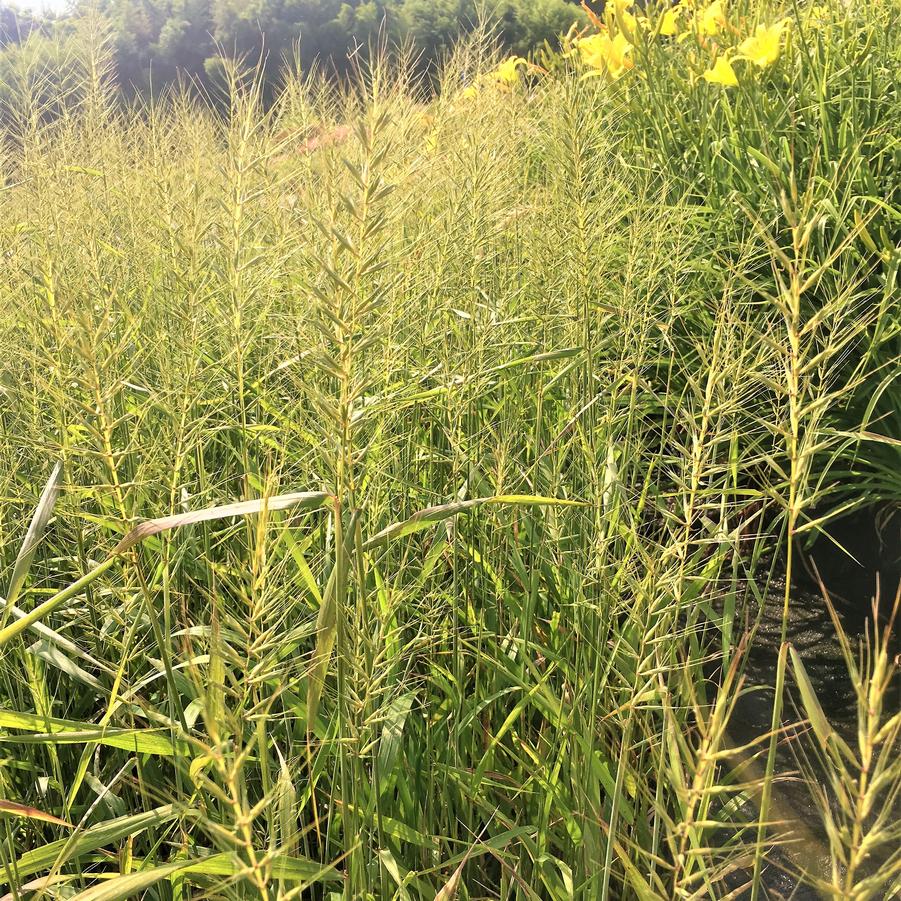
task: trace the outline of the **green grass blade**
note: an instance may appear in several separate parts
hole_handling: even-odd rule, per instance
[[[499,495],[452,502],[434,506],[418,511],[405,520],[394,523],[386,527],[365,541],[363,546],[364,550],[370,550],[386,545],[391,541],[430,528],[440,522],[486,505],[517,505],[541,507],[546,506],[586,506],[585,502],[532,495]]]
[[[160,756],[174,756],[180,751],[166,732],[157,730],[99,728],[92,724],[0,709],[0,728],[27,730],[31,735],[0,735],[0,742],[24,744],[76,744],[92,742],[138,753]]]
[[[63,469],[62,462],[56,462],[38,503],[13,568],[6,598],[7,609],[15,604],[29,571],[38,544],[52,516],[61,488]]]
[[[86,828],[65,839],[54,841],[24,853],[18,858],[13,867],[13,872],[18,880],[52,868],[58,869],[68,862],[153,827],[165,825],[178,817],[182,811],[175,805],[165,805],[150,811],[121,817]]]

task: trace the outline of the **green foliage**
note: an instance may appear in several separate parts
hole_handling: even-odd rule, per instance
[[[689,76],[689,41],[642,45],[622,78],[588,77],[573,56],[553,60],[553,75],[501,61],[478,28],[443,61],[435,98],[424,104],[416,72],[379,55],[348,88],[291,69],[275,93],[270,72],[240,67],[210,44],[196,55],[223,88],[222,106],[177,91],[133,111],[115,102],[110,64],[122,28],[88,17],[20,44],[7,84],[0,206],[0,591],[0,874],[5,890],[88,898],[359,899],[688,899],[764,891],[772,869],[855,901],[890,894],[897,882],[898,725],[889,639],[875,636],[862,658],[841,638],[858,705],[859,734],[839,735],[802,649],[780,648],[773,725],[742,747],[731,736],[748,694],[746,657],[768,598],[790,613],[797,544],[826,526],[831,505],[901,494],[890,458],[898,418],[877,417],[894,402],[899,321],[888,245],[898,220],[891,138],[898,102],[885,76],[896,51],[882,32],[893,14],[888,0],[834,28],[816,66],[799,59],[799,44],[732,94]],[[780,805],[776,752],[791,718],[792,698],[811,729],[793,728],[823,833]],[[183,5],[154,20],[147,4],[143,46],[189,47]],[[210,27],[254,41],[251,21],[276,7],[238,4],[213,9]],[[301,5],[323,36],[341,15],[370,29],[372,9]],[[801,112],[835,134],[828,150],[795,123]],[[816,74],[838,102],[814,104]],[[47,46],[61,54],[61,69],[45,67]],[[267,22],[297,20],[286,3]]]
[[[71,35],[77,19],[98,7],[109,24],[115,47],[116,68],[120,85],[126,93],[158,91],[182,78],[209,87],[221,75],[220,58],[242,57],[263,67],[270,82],[275,82],[286,59],[293,59],[299,45],[301,61],[307,70],[316,64],[332,75],[346,76],[368,58],[371,46],[397,44],[410,46],[421,68],[430,69],[481,21],[483,8],[472,0],[278,0],[101,0],[83,0],[72,15],[41,22],[0,4],[0,44],[15,45],[36,28],[63,41]],[[484,9],[499,41],[513,52],[524,54],[547,41],[552,43],[583,15],[573,0],[503,0]],[[31,52],[49,54],[49,48],[34,45]]]
[[[825,317],[824,309],[839,293],[833,256],[838,253],[846,274],[857,273],[855,297],[859,314],[869,322],[866,341],[846,354],[844,378],[849,384],[862,355],[870,372],[845,401],[856,409],[847,418],[888,439],[863,455],[879,457],[879,470],[869,473],[873,501],[880,495],[897,496],[897,482],[891,475],[901,464],[897,411],[901,396],[895,365],[901,353],[901,320],[895,315],[901,252],[897,241],[901,219],[901,189],[897,135],[901,126],[901,97],[895,75],[900,57],[895,35],[901,27],[901,7],[891,4],[852,8],[829,2],[801,8],[791,21],[780,60],[765,69],[738,60],[739,84],[735,89],[704,82],[702,74],[715,56],[753,32],[756,24],[776,21],[780,11],[768,4],[732,4],[724,33],[701,41],[644,38],[635,45],[635,69],[616,88],[627,112],[616,124],[624,151],[664,174],[679,194],[686,192],[715,214],[721,254],[739,253],[749,228],[766,231],[774,246],[790,256],[800,253],[811,270],[828,260],[830,264],[806,285],[799,312],[805,320]],[[778,297],[786,284],[773,275],[769,258],[762,257],[754,278],[759,288]]]

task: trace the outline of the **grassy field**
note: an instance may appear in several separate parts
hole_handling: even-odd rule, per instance
[[[89,36],[68,80],[48,94],[43,72],[23,67],[0,159],[0,592],[0,876],[9,897],[104,899],[663,899],[769,897],[781,869],[825,898],[883,899],[901,891],[897,677],[884,631],[847,639],[848,678],[859,692],[859,730],[849,742],[832,728],[790,638],[792,576],[802,550],[838,511],[901,500],[898,267],[901,12],[888,0],[861,7],[710,7],[642,21],[621,5],[595,40],[570,41],[571,53],[502,68],[479,37],[446,62],[438,97],[427,98],[399,60],[384,59],[345,91],[288,73],[277,104],[265,111],[253,73],[234,70],[223,113],[178,95],[123,112],[110,94],[102,37]],[[778,591],[783,611],[771,729],[741,747],[729,735],[734,708],[754,687],[742,676],[763,601]],[[815,850],[781,814],[778,748],[796,722],[793,744],[824,828]],[[781,20],[772,49],[743,43]]]

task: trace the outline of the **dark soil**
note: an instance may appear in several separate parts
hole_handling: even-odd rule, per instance
[[[823,537],[800,555],[802,564],[792,586],[788,639],[802,659],[820,701],[832,724],[854,748],[856,744],[856,699],[837,637],[816,575],[820,576],[853,648],[857,648],[873,621],[873,601],[879,591],[879,625],[884,628],[901,581],[901,510],[881,507],[865,510],[835,522],[829,531],[836,544]],[[775,580],[767,597],[758,631],[747,656],[746,685],[764,687],[744,694],[731,720],[731,740],[742,745],[769,731],[776,664],[780,642],[784,581]],[[807,740],[795,734],[796,741],[783,741],[776,769],[782,778],[773,790],[780,807],[791,811],[818,841],[803,841],[791,856],[814,872],[827,862],[821,820],[804,783],[791,777],[799,771],[798,752]],[[800,901],[822,897],[790,872],[796,869],[787,857],[771,866],[765,880],[769,899],[791,898]],[[791,681],[783,722],[788,727],[804,718],[791,699]],[[894,703],[887,708],[888,715],[901,707],[901,679],[894,691]],[[898,653],[901,623],[896,624],[894,646]]]

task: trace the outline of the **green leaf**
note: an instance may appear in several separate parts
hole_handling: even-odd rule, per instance
[[[324,492],[305,492],[275,496],[203,509],[147,521],[132,529],[116,546],[108,558],[79,579],[13,623],[0,630],[0,647],[14,637],[77,595],[111,567],[124,551],[152,536],[169,530],[196,523],[240,516],[258,514],[264,510],[275,511],[297,506],[306,508],[322,506],[331,496]]]
[[[42,639],[28,647],[28,652],[60,670],[73,678],[92,688],[101,690],[102,686],[97,679],[69,658],[56,643],[46,639]]]
[[[323,594],[323,600],[318,613],[316,625],[317,639],[309,670],[307,689],[307,730],[311,732],[317,719],[320,700],[324,687],[328,665],[335,642],[337,633],[336,568],[333,569]]]
[[[488,373],[495,373],[522,366],[529,365],[573,357],[581,353],[582,347],[571,347],[552,351],[544,352],[520,358],[513,360],[487,370]]]
[[[158,730],[103,728],[90,723],[66,720],[0,709],[0,728],[23,730],[38,734],[27,735],[0,735],[0,742],[67,744],[93,742],[134,752],[163,756],[174,756],[179,750],[165,732]]]
[[[52,868],[59,868],[67,862],[104,847],[149,828],[166,824],[179,816],[180,810],[174,805],[165,805],[143,813],[121,817],[89,827],[66,838],[46,844],[22,854],[10,870],[18,880]]]
[[[834,731],[817,699],[814,689],[801,660],[794,647],[790,646],[789,650],[792,660],[796,680],[807,716],[816,735],[824,749],[828,747],[829,741]]]
[[[388,526],[367,540],[363,546],[364,550],[370,550],[386,544],[392,540],[429,528],[442,521],[485,505],[565,506],[587,506],[586,502],[531,495],[499,495],[488,497],[456,501],[423,509],[415,513],[407,519]]]
[[[435,838],[428,836],[400,821],[384,815],[379,815],[378,821],[381,828],[385,833],[401,841],[434,851],[438,849],[438,843]],[[366,815],[367,811],[348,803],[346,807],[359,815]],[[373,814],[372,822],[375,823],[375,815]]]
[[[177,874],[193,873],[226,877],[237,877],[246,871],[246,865],[232,854],[220,853],[198,860],[180,860],[148,869],[114,877],[75,895],[71,901],[121,901]],[[272,876],[276,880],[310,883],[321,881],[341,881],[340,874],[335,873],[332,865],[326,865],[304,858],[276,856],[271,862]]]
[[[62,462],[57,462],[54,467],[42,493],[15,562],[8,589],[2,621],[4,625],[9,611],[12,610],[27,576],[38,544],[51,518],[60,491],[63,472]]]
[[[378,850],[378,856],[384,868],[389,874],[397,886],[397,892],[395,896],[400,901],[410,901],[410,896],[406,888],[406,882],[394,857],[389,850],[385,849]]]
[[[272,878],[278,880],[304,882],[330,881],[335,882],[343,881],[342,875],[335,870],[334,864],[325,864],[306,858],[284,855],[276,855],[271,861]],[[208,875],[227,876],[236,876],[245,869],[245,865],[231,854],[219,853],[203,859],[190,861],[186,871]]]
[[[73,828],[71,823],[38,809],[14,802],[0,799],[0,814],[4,814],[24,818],[37,820],[69,828]]]
[[[119,901],[130,897],[152,886],[179,871],[187,868],[188,863],[184,861],[178,861],[138,872],[117,876],[92,887],[73,896],[72,901]]]
[[[781,183],[783,179],[783,172],[776,163],[756,148],[749,145],[746,149],[748,154],[755,160],[762,165]]]
[[[378,768],[381,785],[381,791],[384,792],[390,784],[389,778],[393,771],[400,749],[403,729],[414,699],[414,693],[407,693],[393,700],[388,708],[383,726],[379,747],[378,760]]]
[[[535,831],[535,827],[529,826],[520,826],[502,832],[492,838],[478,841],[465,851],[461,852],[442,862],[439,866],[423,872],[432,872],[449,867],[455,867],[467,860],[483,855],[503,850],[512,842],[529,836]]]

